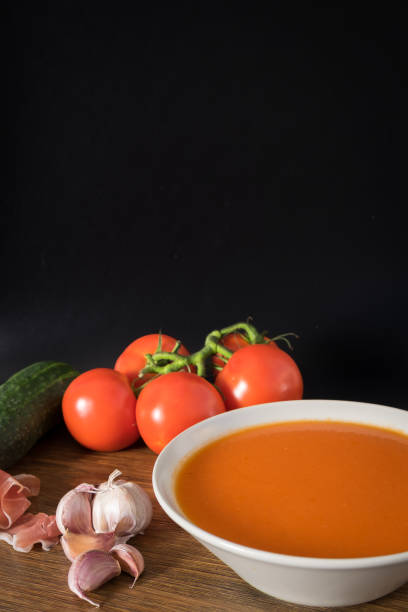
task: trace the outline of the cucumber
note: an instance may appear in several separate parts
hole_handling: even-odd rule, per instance
[[[24,456],[43,435],[62,420],[61,401],[66,388],[73,379],[80,374],[68,364],[51,361],[42,361],[31,365],[19,371],[0,386],[0,469],[7,469]]]

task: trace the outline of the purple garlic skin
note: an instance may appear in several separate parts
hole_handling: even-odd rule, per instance
[[[130,588],[132,588],[140,575],[143,571],[145,566],[143,557],[140,551],[133,546],[126,544],[116,544],[110,551],[113,556],[118,560],[122,570],[134,577],[134,580]]]
[[[67,530],[73,533],[82,534],[86,534],[94,533],[92,522],[92,518],[91,501],[93,486],[84,483],[66,493],[61,499],[58,504],[56,512],[56,518],[57,526],[63,535]]]
[[[80,598],[99,608],[99,604],[93,601],[85,595],[87,592],[95,590],[106,582],[117,576],[121,573],[121,568],[119,562],[108,552],[97,550],[90,550],[76,557],[72,564],[68,574],[68,585],[71,591]]]

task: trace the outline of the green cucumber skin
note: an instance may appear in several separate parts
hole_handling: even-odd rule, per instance
[[[61,402],[64,392],[72,380],[80,374],[68,364],[51,361],[42,361],[31,365],[19,371],[0,386],[0,469],[6,470],[24,456],[41,437],[62,420]]]

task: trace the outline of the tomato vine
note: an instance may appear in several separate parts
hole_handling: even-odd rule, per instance
[[[224,337],[234,333],[239,333],[242,337],[245,343],[250,345],[261,344],[268,344],[280,340],[284,340],[291,349],[292,347],[288,337],[297,335],[291,332],[274,337],[270,339],[265,337],[265,332],[260,333],[250,322],[240,322],[220,329],[211,331],[206,337],[202,348],[194,353],[187,355],[181,355],[178,350],[181,344],[179,341],[171,352],[161,350],[159,345],[158,350],[153,353],[149,353],[145,354],[146,366],[140,371],[139,376],[141,378],[147,374],[152,374],[158,376],[186,369],[190,371],[195,370],[198,375],[205,378],[208,377],[207,365],[210,358],[216,355],[226,364],[234,353],[222,343]],[[148,381],[138,389],[142,389],[149,381]]]

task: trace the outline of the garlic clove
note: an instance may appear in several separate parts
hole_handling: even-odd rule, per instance
[[[92,485],[85,485],[90,489],[84,489],[85,483],[72,490],[71,490],[62,497],[58,504],[56,512],[56,518],[57,526],[63,535],[68,530],[74,533],[94,533],[92,522],[91,499],[91,489]]]
[[[66,556],[71,562],[81,554],[90,550],[100,550],[109,552],[116,541],[115,533],[87,534],[70,532],[68,529],[61,538],[60,541],[63,549]]]
[[[87,591],[93,591],[103,584],[121,573],[121,568],[119,563],[110,553],[99,550],[90,550],[78,556],[73,562],[68,574],[68,585],[71,591],[80,598],[99,608],[99,604],[93,601],[86,596]]]
[[[92,520],[96,532],[115,532],[117,536],[123,538],[127,536],[127,539],[143,531],[151,522],[153,510],[151,501],[144,489],[134,482],[116,479],[122,473],[118,470],[114,470],[109,477],[108,481],[100,484],[94,498],[92,506]]]
[[[131,494],[135,501],[135,505],[137,508],[135,523],[129,530],[128,528],[123,535],[141,533],[148,527],[152,519],[153,511],[152,503],[147,493],[141,486],[134,482],[130,481],[123,483],[123,488]]]
[[[144,559],[140,551],[131,545],[125,544],[117,544],[111,549],[111,553],[118,561],[122,570],[134,577],[134,580],[130,588],[132,589],[137,579],[144,570]]]

